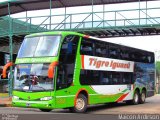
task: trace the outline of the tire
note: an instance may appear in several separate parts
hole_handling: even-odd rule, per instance
[[[87,103],[88,105],[87,100],[87,99],[85,95],[81,94],[80,93],[76,99],[76,105],[74,107],[70,108],[70,111],[73,112],[78,113],[82,113],[86,112],[87,108]]]
[[[43,112],[48,112],[52,111],[52,109],[39,109]]]
[[[139,104],[140,98],[139,92],[137,91],[135,91],[134,95],[132,100],[125,101],[127,102],[125,103],[132,105],[130,104],[135,105]]]
[[[142,94],[141,92],[139,103],[141,104],[145,103],[146,95],[146,91],[144,90],[142,90]]]

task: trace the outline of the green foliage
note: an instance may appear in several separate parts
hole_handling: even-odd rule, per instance
[[[157,61],[156,64],[156,70],[159,74],[160,72],[160,61]]]

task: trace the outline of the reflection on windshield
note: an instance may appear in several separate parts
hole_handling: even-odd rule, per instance
[[[41,37],[37,37],[25,38],[23,42],[19,51],[18,55],[19,59],[21,57],[34,57],[49,56],[57,56],[60,40],[60,36],[39,36]]]
[[[14,88],[15,90],[30,91],[40,91],[49,90],[53,90],[53,80],[48,78],[48,76],[47,76],[49,64],[20,64],[22,65],[18,65],[15,67],[14,78]]]

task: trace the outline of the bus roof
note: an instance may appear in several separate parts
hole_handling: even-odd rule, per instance
[[[36,33],[25,36],[26,37],[32,37],[44,35],[69,35],[67,34],[72,35],[77,35],[82,37],[89,38],[96,40],[103,41],[107,43],[113,44],[114,45],[118,45],[124,47],[138,50],[148,52],[153,53],[153,52],[141,49],[136,48],[129,46],[125,46],[127,45],[120,44],[109,42],[108,41],[104,39],[98,38],[91,36],[83,34],[77,32],[67,31],[49,31],[51,32],[46,32]]]
[[[66,35],[70,34],[71,35],[75,35],[82,36],[82,37],[86,35],[76,32],[66,31],[51,31],[49,32],[44,32],[31,34],[26,36],[27,37],[32,37],[44,35],[62,35],[60,34]]]

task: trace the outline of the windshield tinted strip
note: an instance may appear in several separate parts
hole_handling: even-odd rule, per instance
[[[59,59],[56,57],[44,57],[46,58],[42,57],[44,58],[17,58],[15,63],[17,64],[22,63],[50,63],[54,61],[57,61]]]

